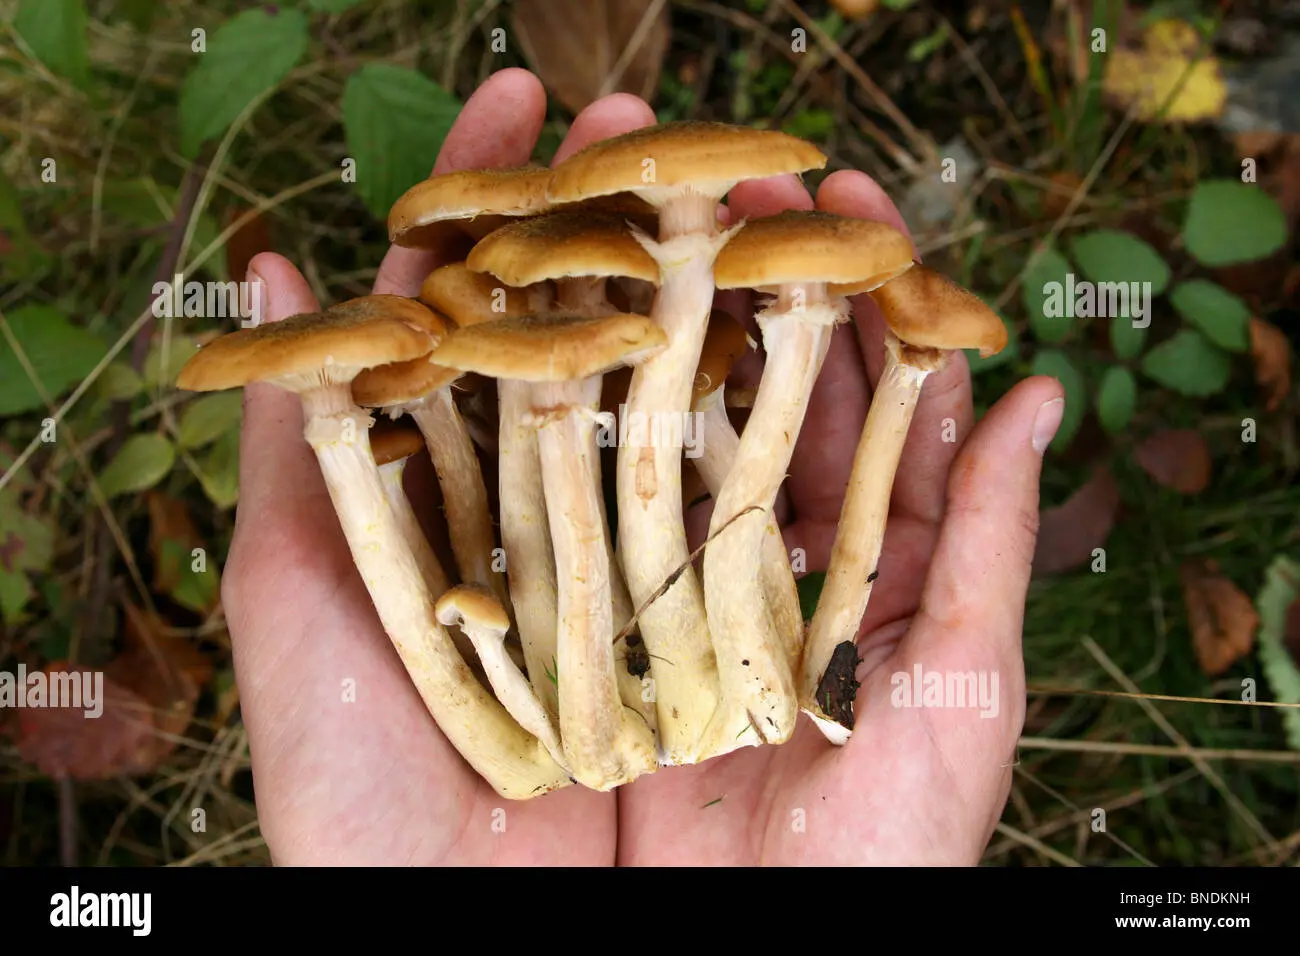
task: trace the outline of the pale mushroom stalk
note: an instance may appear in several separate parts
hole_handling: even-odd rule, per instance
[[[431,715],[459,752],[504,798],[525,799],[568,783],[567,776],[535,738],[521,728],[498,701],[482,688],[434,615],[434,603],[386,499],[378,471],[370,455],[366,427],[370,415],[352,403],[348,383],[330,383],[325,372],[318,387],[300,389],[306,420],[305,436],[314,449],[351,552],[382,623]]]
[[[471,643],[485,671],[487,681],[504,707],[523,729],[540,740],[556,763],[567,771],[568,763],[555,728],[529,682],[506,650],[505,638],[510,626],[510,620],[504,608],[484,589],[461,586],[449,591],[438,600],[435,610],[438,621],[445,626],[456,625]]]
[[[884,538],[893,483],[914,412],[926,378],[940,367],[945,354],[931,349],[913,349],[886,332],[887,358],[857,446],[824,584],[807,635],[800,678],[800,700],[804,709],[831,743],[844,744],[851,735],[851,701],[838,700],[839,695],[820,686],[838,647],[850,645],[840,653],[853,656],[846,666],[857,667],[855,647],[858,630],[867,609]]]
[[[804,623],[797,586],[781,531],[774,517],[769,516],[763,537],[761,559],[761,577],[765,595],[792,670],[797,669],[802,655]],[[699,415],[699,430],[706,437],[701,444],[701,454],[693,463],[710,495],[716,499],[737,457],[740,439],[726,412],[725,385],[704,397],[695,407]]]
[[[402,458],[378,466],[383,490],[403,539],[411,553],[431,595],[435,600],[452,588],[451,582],[428,541],[408,498],[403,483],[406,459]]]
[[[826,298],[824,283],[782,284],[775,305],[757,316],[767,355],[753,410],[742,433],[734,461],[716,501],[710,527],[711,542],[704,552],[705,596],[724,700],[767,743],[783,743],[793,732],[799,711],[796,685],[785,642],[775,624],[762,579],[762,547],[779,487],[784,480],[806,412],[808,401],[829,346],[833,326],[845,317],[844,309]],[[735,725],[715,743],[729,750],[740,743]],[[741,513],[756,506],[761,510]]]

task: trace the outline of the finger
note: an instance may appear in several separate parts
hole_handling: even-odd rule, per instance
[[[1064,393],[1058,381],[1041,375],[1020,383],[1004,396],[977,425],[956,460],[949,481],[949,503],[923,592],[918,619],[905,641],[909,658],[938,654],[954,634],[977,645],[980,651],[993,651],[999,660],[1010,661],[1019,655],[1024,608],[1037,535],[1042,454],[1060,424]]]
[[[929,377],[919,399],[899,463],[891,503],[891,512],[937,523],[942,517],[946,501],[947,478],[952,462],[970,432],[974,419],[969,369],[964,353],[953,353],[943,369]],[[892,201],[872,179],[854,170],[829,176],[818,193],[818,208],[841,215],[884,221],[906,232],[906,227]],[[854,309],[869,382],[874,385],[883,369],[884,322],[870,295],[855,297]]]
[[[462,169],[489,169],[524,165],[529,161],[545,119],[546,93],[540,81],[527,70],[508,68],[495,73],[479,87],[466,103],[446,137],[433,168],[434,175]],[[380,267],[374,288],[376,294],[416,295],[422,282],[440,262],[438,251],[391,246]]]
[[[284,514],[284,499],[328,496],[312,449],[303,439],[303,417],[299,396],[270,384],[250,383],[244,390],[240,451],[240,492],[236,518],[236,536],[242,528],[256,529]],[[319,311],[320,306],[305,279],[287,259],[275,253],[261,253],[250,260],[248,280],[262,297],[262,314],[264,322],[276,322],[295,314]]]
[[[645,101],[631,94],[615,93],[601,98],[588,105],[576,116],[552,161],[553,167],[592,143],[644,127],[654,125],[657,121],[654,112]]]

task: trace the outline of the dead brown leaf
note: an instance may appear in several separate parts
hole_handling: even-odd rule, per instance
[[[1251,349],[1254,360],[1256,381],[1265,393],[1265,409],[1271,412],[1276,410],[1291,389],[1291,366],[1292,358],[1290,345],[1285,334],[1275,325],[1254,317],[1250,322],[1250,333]]]
[[[1034,575],[1047,575],[1065,572],[1092,560],[1094,550],[1103,546],[1108,537],[1119,510],[1120,498],[1118,484],[1108,468],[1099,465],[1090,478],[1059,506],[1042,510],[1033,567]]]
[[[1212,677],[1220,674],[1252,650],[1259,619],[1253,601],[1230,580],[1220,574],[1214,561],[1194,562],[1188,561],[1179,568],[1196,657],[1203,672]]]
[[[203,543],[183,501],[165,495],[152,489],[146,496],[150,520],[149,548],[154,562],[153,590],[160,594],[171,594],[181,581],[185,567],[189,562],[192,549],[202,547]]]
[[[875,12],[879,8],[880,0],[831,0],[831,6],[844,18],[850,20],[859,20]]]
[[[629,92],[649,101],[656,91],[670,39],[670,10],[666,0],[516,0],[511,16],[512,33],[518,37],[525,57],[546,86],[567,109],[576,113],[603,95],[615,92]]]
[[[1210,451],[1203,437],[1197,431],[1187,429],[1162,431],[1153,434],[1140,443],[1134,450],[1135,460],[1157,484],[1186,495],[1197,494],[1207,486],[1211,478],[1212,466]]]
[[[260,213],[256,213],[229,238],[226,249],[227,272],[231,280],[243,281],[247,273],[249,263],[254,256],[267,251],[274,251],[267,224]],[[234,207],[227,213],[225,226],[228,227],[250,211],[249,207]]]

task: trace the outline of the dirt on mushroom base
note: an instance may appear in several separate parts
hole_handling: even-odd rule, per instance
[[[835,648],[829,664],[817,689],[817,699],[824,707],[826,716],[851,731],[854,727],[854,704],[860,683],[856,678],[856,668],[861,659],[856,652],[856,644],[852,641],[844,641]]]

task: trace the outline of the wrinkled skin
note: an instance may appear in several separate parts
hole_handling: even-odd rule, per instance
[[[483,865],[810,864],[972,864],[977,862],[1005,803],[1024,710],[1022,619],[1037,526],[1040,448],[1059,420],[1061,389],[1053,379],[1033,378],[1016,385],[975,427],[967,364],[960,354],[925,386],[898,473],[880,575],[861,635],[857,730],[847,747],[832,748],[804,718],[793,740],[780,748],[746,749],[699,766],[663,769],[609,795],[573,787],[521,804],[502,800],[466,766],[429,717],[384,634],[349,555],[302,424],[298,398],[263,384],[246,388],[238,525],[222,585],[263,831],[276,864]],[[788,546],[805,548],[809,570],[825,569],[857,439],[883,359],[881,319],[865,295],[855,302],[854,322],[837,328],[778,507]],[[436,161],[434,173],[528,162],[544,119],[545,94],[535,76],[513,68],[493,75],[468,102]],[[732,221],[807,207],[903,225],[891,201],[867,175],[847,170],[827,176],[814,201],[794,176],[743,184],[727,200]],[[999,675],[999,713],[986,720],[975,710],[891,707],[891,675],[918,663],[927,671],[989,671]],[[636,97],[613,94],[576,117],[557,160],[591,142],[655,122],[653,112]],[[271,321],[318,308],[306,281],[288,261],[269,252],[254,258],[250,278],[264,281],[263,314]],[[382,263],[374,292],[413,295],[438,259],[433,253],[393,248]],[[708,522],[708,504],[693,508],[687,522],[696,544]],[[736,372],[736,382],[756,383],[762,360],[751,354]],[[739,317],[752,307],[732,294],[721,303]],[[344,702],[344,681],[355,680],[355,702]]]

